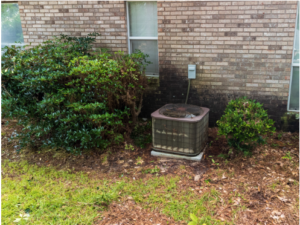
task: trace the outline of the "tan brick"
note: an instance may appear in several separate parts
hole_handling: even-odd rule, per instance
[[[188,2],[187,1],[157,2],[158,18],[158,40],[160,63],[160,68],[177,68],[180,74],[189,63],[199,63],[199,70],[194,87],[200,88],[204,86],[213,90],[217,93],[242,93],[249,94],[253,92],[263,95],[279,95],[283,100],[287,99],[290,71],[291,55],[293,47],[296,8],[297,4],[288,2],[281,4],[266,2],[262,3],[254,1],[213,2],[205,1]],[[100,32],[101,36],[97,38],[97,43],[102,47],[110,48],[112,50],[127,50],[127,28],[125,3],[113,1],[100,4],[92,1],[83,1],[73,2],[67,1],[63,4],[46,2],[42,3],[43,9],[35,4],[20,4],[20,11],[22,18],[23,29],[25,41],[32,41],[38,43],[43,39],[38,35],[44,35],[48,36],[57,35],[62,32],[67,33],[78,32],[82,35],[86,35],[92,31]],[[41,16],[40,20],[32,20],[32,17],[39,17],[35,14]],[[237,70],[238,67],[245,68],[244,72]],[[68,12],[62,12],[61,16],[59,10],[68,10]],[[36,29],[46,29],[46,31],[40,31]],[[243,77],[236,78],[240,73]],[[167,60],[170,64],[164,64]]]

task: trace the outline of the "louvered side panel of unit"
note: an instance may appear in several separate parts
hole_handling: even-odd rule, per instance
[[[153,144],[154,149],[161,151],[179,154],[190,155],[195,155],[199,154],[202,150],[205,143],[202,142],[206,141],[204,136],[207,132],[204,131],[207,130],[207,126],[204,125],[207,117],[206,115],[203,119],[198,122],[194,123],[183,122],[179,121],[167,120],[153,118],[152,130]]]

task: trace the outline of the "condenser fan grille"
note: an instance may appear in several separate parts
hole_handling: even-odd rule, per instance
[[[162,115],[175,118],[192,118],[201,115],[202,112],[200,107],[199,106],[183,104],[170,104],[166,105],[159,110],[159,113]]]

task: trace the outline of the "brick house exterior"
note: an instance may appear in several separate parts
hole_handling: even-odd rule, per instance
[[[276,126],[284,129],[295,130],[299,129],[299,121],[287,122],[281,118],[286,117],[293,44],[297,5],[297,1],[178,1],[157,1],[159,72],[159,78],[150,79],[150,88],[144,100],[143,116],[149,116],[151,112],[167,103],[184,103],[188,86],[187,71],[187,64],[196,64],[197,72],[197,78],[191,81],[191,88],[188,103],[210,108],[210,125],[214,126],[217,119],[219,119],[229,100],[238,97],[247,96],[264,104],[271,118],[276,121]],[[124,1],[18,1],[25,43],[39,44],[54,35],[65,34],[77,36],[82,36],[92,32],[97,32],[101,34],[97,39],[97,47],[104,47],[116,51],[128,52],[126,5]]]

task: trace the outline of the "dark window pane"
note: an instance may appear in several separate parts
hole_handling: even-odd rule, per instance
[[[292,110],[299,110],[299,67],[293,67],[292,80],[291,87],[290,98],[290,102],[289,109]]]
[[[149,55],[149,57],[145,59],[153,63],[151,64],[149,64],[146,69],[146,74],[149,75],[154,75],[158,74],[158,48],[157,41],[155,40],[151,41],[153,40],[147,41],[149,40],[133,40],[135,41],[131,41],[132,48],[132,52],[136,51],[134,50],[139,50],[145,54]]]

